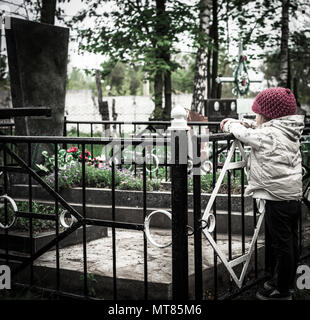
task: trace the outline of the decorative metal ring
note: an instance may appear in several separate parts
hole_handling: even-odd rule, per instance
[[[210,233],[214,231],[216,222],[215,216],[211,213],[208,213],[205,218],[206,219],[201,219],[201,222],[204,222],[205,224],[206,225],[202,226],[202,230],[206,229],[207,227],[207,231]]]
[[[246,175],[247,177],[248,175],[248,174],[246,166],[244,167],[244,171]]]
[[[210,173],[212,171],[213,165],[211,161],[207,160],[208,161],[204,161],[202,164],[202,170],[206,172],[206,173]]]
[[[304,166],[302,166],[302,177],[304,177],[305,176],[307,172]],[[1,172],[0,174],[1,176]]]
[[[16,203],[12,198],[7,195],[2,195],[1,194],[0,199],[3,198],[8,200],[11,204],[13,208],[14,213],[13,220],[11,223],[12,224],[6,225],[2,225],[4,224],[0,223],[0,229],[8,230],[9,229],[15,224],[16,220],[16,218],[15,214],[18,210]]]
[[[160,244],[155,241],[152,237],[150,233],[150,223],[152,216],[156,214],[156,213],[160,213],[166,215],[171,221],[172,217],[172,214],[165,210],[157,210],[152,212],[147,216],[145,217],[144,226],[144,231],[148,240],[155,246],[160,248],[164,248],[168,247],[173,243],[171,242],[167,244]]]
[[[65,228],[70,228],[73,224],[77,222],[77,219],[68,212],[68,210],[63,210],[59,217],[59,221],[61,225]],[[70,215],[70,220],[71,218],[69,225],[66,221],[66,216],[67,214]]]
[[[146,162],[148,157],[149,159],[150,157],[154,159],[155,159],[155,169],[149,170],[147,166],[146,168],[146,170],[148,173],[155,172],[157,170],[158,170],[159,165],[159,161],[156,155],[153,154],[149,155],[151,154],[147,154],[146,157]]]
[[[188,172],[191,172],[193,169],[193,160],[189,159],[188,160],[188,169],[187,167]]]
[[[188,225],[187,226],[188,230],[191,230],[191,232],[187,232],[189,233],[186,235],[190,236],[194,235],[194,228]]]
[[[119,163],[118,159],[114,157],[110,158],[108,162],[111,167],[112,167],[112,160],[114,163],[114,165],[118,165]]]

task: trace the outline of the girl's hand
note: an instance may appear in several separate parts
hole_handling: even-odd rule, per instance
[[[220,124],[220,128],[223,132],[224,129],[224,126],[227,121],[231,121],[240,123],[241,121],[237,119],[231,118],[226,118],[222,120]]]
[[[224,119],[223,119],[220,124],[220,129],[223,131],[225,123],[230,119],[228,118]]]

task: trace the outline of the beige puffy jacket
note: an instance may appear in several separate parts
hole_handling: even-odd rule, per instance
[[[304,116],[298,115],[293,115],[274,119],[265,123],[261,126],[257,128],[256,121],[242,119],[251,127],[248,128],[232,119],[227,121],[224,126],[224,131],[232,133],[237,139],[252,147],[251,153],[247,164],[248,180],[248,185],[245,192],[246,195],[251,195],[255,198],[273,200],[294,200],[301,199],[302,195],[302,162],[300,150],[300,139],[304,125]]]

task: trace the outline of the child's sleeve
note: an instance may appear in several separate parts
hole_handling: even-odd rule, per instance
[[[245,118],[243,118],[241,119],[241,123],[243,123],[247,129],[249,126],[250,128],[255,129],[257,128],[257,122],[253,120]]]
[[[224,126],[224,132],[228,132],[234,134],[235,138],[257,150],[263,147],[273,146],[271,145],[273,144],[272,137],[268,135],[259,128],[255,129],[250,128],[246,128],[245,126],[240,123],[233,122],[231,121],[227,121]]]

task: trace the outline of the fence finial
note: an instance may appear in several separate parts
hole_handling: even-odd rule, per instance
[[[187,113],[185,109],[179,105],[178,105],[172,109],[171,116],[173,119],[171,122],[171,126],[167,129],[171,131],[187,130],[191,129],[187,126]]]

